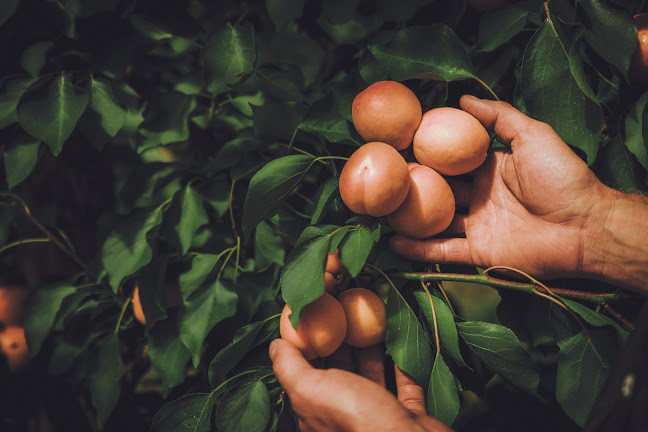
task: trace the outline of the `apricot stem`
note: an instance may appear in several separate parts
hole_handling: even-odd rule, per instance
[[[495,100],[500,101],[500,99],[494,91],[482,80],[478,77],[474,77],[474,79],[492,95]]]
[[[123,303],[121,309],[114,331],[114,334],[117,335],[119,331],[123,317],[128,306],[131,301],[132,297],[132,293]]]
[[[24,244],[33,243],[42,243],[49,242],[52,240],[48,237],[44,237],[46,238],[31,238],[14,241],[14,242],[7,244],[0,248],[0,253],[1,253],[13,247]]]

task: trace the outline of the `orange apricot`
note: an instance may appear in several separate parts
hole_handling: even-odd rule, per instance
[[[354,152],[344,166],[339,181],[339,188],[342,199],[350,210],[358,214],[366,214],[377,217],[384,216],[394,211],[405,199],[409,186],[409,169],[403,157],[393,147],[381,142],[370,142],[362,146]]]
[[[631,59],[628,76],[631,83],[636,83],[644,82],[648,81],[648,13],[634,15],[634,19],[638,34],[638,45]]]
[[[28,290],[20,286],[7,286],[3,287],[0,287],[0,323],[7,325],[21,325],[24,317],[24,308],[29,292]]]
[[[182,303],[182,297],[178,283],[172,282],[167,282],[165,285],[165,304],[167,308],[176,307]],[[139,287],[136,285],[134,289],[131,301],[133,308],[133,312],[135,317],[141,324],[146,325],[146,318],[144,314],[139,293]]]
[[[352,113],[354,126],[360,135],[367,141],[377,141],[386,143],[392,146],[397,150],[403,150],[411,144],[415,132],[421,120],[422,112],[421,104],[415,94],[407,86],[395,81],[381,81],[373,84],[357,95],[352,104]]]
[[[325,286],[325,291],[329,293],[336,293],[337,291],[345,289],[348,285],[350,281],[350,276],[348,272],[341,262],[339,248],[334,253],[328,255],[324,274]]]
[[[296,331],[292,326],[289,317],[292,312],[289,306],[285,305],[280,318],[280,333],[282,338],[294,344],[305,356],[309,360],[319,357],[325,357],[336,351],[344,341],[347,331],[347,323],[343,307],[335,298],[325,292],[322,296],[307,305],[302,309]]]
[[[470,114],[462,110],[450,107],[434,108],[425,113],[418,129],[414,137],[414,154],[418,162],[434,169],[441,174],[453,176],[467,173],[477,168],[485,161],[490,142],[490,138],[486,130],[480,122]]]
[[[7,360],[8,365],[11,372],[18,372],[24,370],[29,363],[30,357],[28,348],[25,337],[24,328],[19,326],[7,326],[0,334],[0,349]]]
[[[387,321],[385,304],[379,296],[372,291],[364,288],[352,288],[340,294],[339,300],[344,310],[347,321],[347,331],[345,341],[348,345],[355,347],[366,347],[374,345],[384,341],[387,329]]]
[[[455,210],[455,198],[449,185],[443,177],[431,168],[420,165],[410,170],[411,183],[408,194],[402,205],[387,217],[389,225],[398,233],[414,238],[423,239],[439,233],[449,226],[454,216]]]

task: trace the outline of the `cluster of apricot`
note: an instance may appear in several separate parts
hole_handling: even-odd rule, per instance
[[[288,304],[284,307],[280,320],[280,333],[282,338],[292,343],[310,360],[331,355],[345,342],[352,347],[368,347],[384,341],[387,327],[385,304],[379,296],[369,289],[361,288],[347,289],[350,279],[348,273],[342,264],[339,255],[339,249],[333,254],[328,254],[325,272],[325,292],[318,298],[304,307],[301,312],[296,330],[292,325],[289,318],[292,312]]]
[[[395,232],[416,238],[426,238],[439,233],[449,226],[455,214],[455,199],[451,188],[443,176],[454,176],[467,173],[479,167],[486,159],[490,138],[486,130],[476,118],[462,110],[448,107],[435,108],[423,114],[421,105],[415,94],[403,84],[393,81],[382,81],[371,85],[355,97],[352,107],[353,121],[357,131],[368,142],[355,151],[345,165],[341,174],[339,184],[342,199],[353,212],[378,217],[387,216],[388,223]],[[409,148],[413,142],[413,155],[417,161],[408,163],[399,151]]]

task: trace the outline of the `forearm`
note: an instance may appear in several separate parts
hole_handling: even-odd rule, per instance
[[[583,255],[583,271],[593,277],[648,296],[648,198],[638,194],[627,194],[605,187],[595,215],[584,231],[585,235]]]

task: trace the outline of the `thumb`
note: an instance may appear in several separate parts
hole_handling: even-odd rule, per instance
[[[292,389],[295,389],[299,382],[303,382],[306,374],[315,370],[296,347],[288,341],[281,339],[274,339],[269,346],[269,355],[273,365],[273,369],[277,378],[288,394],[290,394]]]

